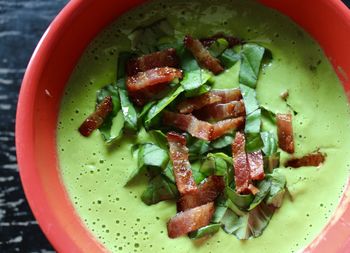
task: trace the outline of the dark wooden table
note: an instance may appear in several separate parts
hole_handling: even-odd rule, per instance
[[[0,0],[0,252],[7,252],[5,253],[18,252],[30,253],[39,252],[54,252],[50,244],[42,233],[35,220],[26,201],[20,182],[16,160],[15,148],[14,141],[15,137],[14,132],[16,107],[20,85],[26,66],[33,51],[37,43],[45,30],[51,21],[60,10],[69,0]],[[350,0],[345,0],[346,4],[350,7]]]

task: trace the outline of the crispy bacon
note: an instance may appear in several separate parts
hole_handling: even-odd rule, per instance
[[[193,136],[208,141],[216,139],[225,134],[235,129],[241,128],[244,124],[244,118],[242,117],[230,119],[223,120],[218,122],[214,124],[209,123],[205,121],[198,120],[197,118],[190,114],[183,114],[166,111],[163,114],[163,123],[166,125],[178,128],[184,131],[186,131]]]
[[[202,95],[192,98],[187,99],[181,102],[177,107],[178,110],[182,113],[190,113],[194,111],[194,110],[198,110],[206,106],[217,103],[228,103],[232,101],[236,101],[241,99],[242,97],[240,90],[235,88],[236,89],[231,89],[213,90]]]
[[[202,44],[198,39],[195,39],[190,36],[186,35],[184,39],[184,43],[186,48],[193,54],[197,61],[202,67],[207,69],[211,71],[216,75],[224,71],[224,69],[221,65],[220,61],[216,58],[210,54],[210,53]]]
[[[204,94],[196,97],[187,99],[178,104],[177,109],[178,109],[180,113],[190,113],[194,111],[204,107],[207,105],[213,104],[221,101],[221,97],[212,93],[213,92],[208,92]]]
[[[277,114],[276,116],[277,122],[278,142],[281,149],[289,153],[294,153],[294,143],[293,134],[292,119],[292,115],[290,114]]]
[[[213,90],[210,92],[216,95],[221,97],[221,99],[220,103],[227,103],[233,101],[237,101],[242,99],[242,95],[240,89],[236,88],[232,88],[234,89],[227,89]]]
[[[183,212],[178,213],[177,215],[170,219],[167,225],[168,231],[168,237],[173,238],[179,237],[188,233],[196,230],[209,224],[215,210],[214,204],[215,203],[211,202],[204,205],[189,209]]]
[[[140,72],[133,76],[128,76],[126,83],[129,95],[131,97],[135,104],[141,106],[147,102],[150,99],[154,98],[155,95],[165,89],[170,82],[177,78],[182,79],[182,71],[178,69],[167,67],[163,67],[161,68],[156,68],[152,69],[142,72]]]
[[[204,121],[201,121],[196,118],[192,115],[190,115],[175,113],[167,111],[166,110],[163,114],[163,123],[166,125],[178,128],[189,133],[193,136],[202,139],[206,140],[210,140],[212,135],[213,130],[213,126],[209,123]]]
[[[170,157],[172,161],[176,184],[179,191],[181,195],[190,194],[196,192],[198,189],[193,177],[191,167],[188,158],[188,150],[186,146],[186,141],[185,137],[177,133],[173,132],[169,132],[167,135],[167,139],[170,147]]]
[[[230,132],[233,130],[239,129],[244,126],[245,121],[244,117],[237,117],[239,118],[225,119],[227,120],[218,121],[217,123],[213,124],[213,131],[210,140],[213,140],[218,138],[225,134]]]
[[[86,137],[90,136],[92,132],[100,127],[103,123],[107,116],[111,113],[113,109],[113,105],[111,96],[107,96],[102,100],[100,104],[98,104],[94,112],[89,116],[87,118],[81,125],[79,128],[79,131],[82,135]]]
[[[170,48],[164,50],[141,56],[141,57],[130,59],[127,64],[127,75],[130,76],[136,75],[139,72],[143,72],[154,68],[165,67],[173,67],[175,68],[179,66],[179,62],[180,62],[179,58],[176,53],[176,51],[174,48]]]
[[[178,211],[182,211],[202,205],[215,200],[224,189],[225,187],[225,182],[223,177],[221,176],[211,175],[213,176],[210,176],[203,182],[198,186],[198,191],[192,194],[187,194],[181,197],[177,203],[177,205]]]
[[[222,38],[226,39],[228,41],[229,45],[228,47],[231,48],[237,45],[243,44],[243,41],[239,38],[228,35],[226,35],[223,33],[218,33],[210,37],[206,38],[200,39],[201,43],[206,47],[208,47],[212,45],[217,39]]]
[[[250,172],[250,178],[253,180],[263,180],[265,176],[264,171],[264,165],[263,158],[261,150],[250,153],[247,153],[247,158],[249,166]]]
[[[250,192],[249,188],[250,180],[250,172],[249,165],[247,161],[247,156],[245,150],[245,137],[243,133],[239,132],[237,132],[234,140],[232,144],[232,151],[234,163],[235,181],[236,187],[236,191],[239,193],[248,193]]]
[[[199,119],[206,120],[212,119],[216,120],[220,120],[234,117],[245,116],[245,108],[243,100],[239,100],[241,101],[233,101],[228,103],[222,104],[214,104],[206,106],[196,112],[195,114]]]
[[[285,164],[286,167],[290,167],[297,168],[305,166],[312,166],[316,167],[320,165],[325,162],[326,155],[320,152],[315,152],[317,153],[312,153],[304,156],[300,158],[295,158],[288,160]]]

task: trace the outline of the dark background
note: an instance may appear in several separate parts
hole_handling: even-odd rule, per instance
[[[19,177],[16,159],[14,140],[15,139],[14,132],[16,107],[21,81],[25,71],[26,66],[35,47],[46,28],[52,20],[69,0],[0,0],[0,253],[23,252],[28,252],[32,253],[37,252],[43,253],[50,252],[54,252],[50,244],[46,239],[37,224],[31,212],[24,196]],[[343,1],[350,7],[350,0]]]

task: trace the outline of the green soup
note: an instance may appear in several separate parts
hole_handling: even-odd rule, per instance
[[[58,130],[58,150],[63,181],[79,216],[89,230],[109,249],[114,252],[206,252],[269,252],[296,252],[312,241],[323,228],[336,208],[348,177],[350,166],[350,158],[348,154],[350,147],[350,118],[348,104],[341,85],[327,58],[317,43],[299,27],[286,17],[251,1],[222,0],[218,1],[174,1],[168,0],[148,3],[121,17],[98,36],[91,44],[81,58],[69,81],[61,107]],[[247,41],[258,43],[271,50],[273,54],[273,62],[263,69],[259,78],[257,91],[259,103],[275,112],[287,112],[291,108],[297,113],[293,119],[294,134],[296,146],[296,155],[303,155],[319,149],[327,154],[326,163],[320,167],[305,167],[297,169],[278,168],[286,177],[291,197],[285,196],[283,205],[275,214],[261,237],[241,242],[233,236],[221,231],[205,241],[193,241],[186,237],[170,240],[167,235],[166,223],[176,212],[176,205],[172,202],[164,202],[148,207],[139,199],[146,184],[145,177],[125,188],[124,184],[136,164],[131,155],[131,148],[135,139],[126,136],[112,146],[105,145],[98,131],[94,132],[90,138],[83,138],[76,129],[94,109],[96,91],[102,87],[115,81],[117,58],[119,51],[130,51],[130,42],[127,36],[135,27],[150,23],[163,17],[167,18],[176,30],[176,37],[181,38],[188,34],[198,37],[205,37],[221,32],[243,38]],[[215,78],[214,88],[225,88],[238,86],[239,62],[234,66]],[[288,89],[289,93],[288,103],[282,100],[279,95]],[[282,164],[288,157],[287,153],[282,153]]]

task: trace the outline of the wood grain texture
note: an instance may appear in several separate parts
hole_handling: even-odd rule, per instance
[[[16,153],[14,141],[15,114],[19,90],[26,66],[34,49],[40,38],[51,21],[62,8],[67,1],[63,0],[0,0],[0,117],[0,252],[54,252],[50,244],[41,231],[31,212],[24,195],[20,182],[16,160]]]

